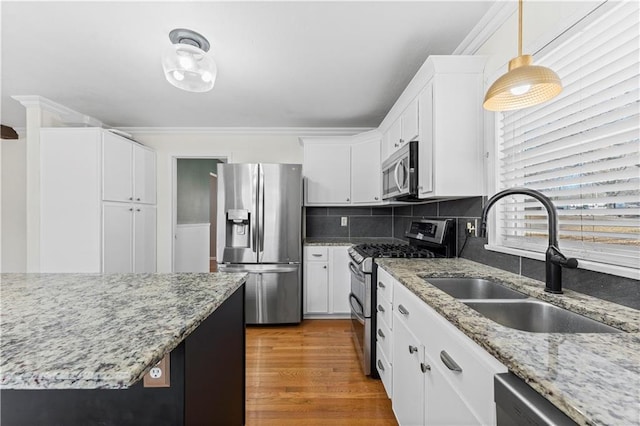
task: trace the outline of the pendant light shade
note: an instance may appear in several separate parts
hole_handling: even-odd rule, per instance
[[[483,105],[485,109],[492,111],[507,111],[521,109],[542,103],[555,97],[562,91],[562,82],[556,73],[550,69],[542,66],[532,65],[533,60],[531,55],[522,55],[522,0],[519,0],[519,13],[518,56],[509,62],[509,71],[497,79],[487,91]]]
[[[162,64],[167,81],[176,87],[189,92],[207,92],[213,88],[217,73],[217,67],[211,56],[207,53],[210,46],[206,38],[193,31],[184,29],[173,29],[169,35],[172,45],[163,53]]]

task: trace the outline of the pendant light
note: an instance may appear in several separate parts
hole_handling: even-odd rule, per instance
[[[162,65],[167,81],[176,87],[189,92],[207,92],[213,88],[217,72],[216,64],[208,53],[210,45],[206,38],[194,31],[186,29],[174,29],[169,34],[169,38],[172,43],[171,47],[167,49],[162,58]]]
[[[542,66],[533,65],[532,55],[522,55],[522,12],[523,0],[519,0],[518,57],[509,61],[509,71],[496,80],[487,91],[483,105],[485,109],[492,111],[505,111],[521,109],[542,103],[555,97],[562,91],[562,82],[556,73],[550,69]]]

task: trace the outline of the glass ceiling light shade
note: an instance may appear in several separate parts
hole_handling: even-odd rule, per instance
[[[533,60],[531,55],[522,55],[522,0],[519,0],[518,56],[509,62],[509,71],[497,79],[487,91],[483,105],[485,109],[492,111],[507,111],[521,109],[542,103],[555,97],[562,91],[562,82],[556,73],[547,67],[532,65]]]
[[[167,81],[176,87],[189,92],[207,92],[213,88],[217,73],[217,67],[211,55],[207,54],[210,47],[209,42],[201,35],[193,31],[185,29],[173,29],[168,36],[173,44],[167,49],[162,58],[162,65]]]

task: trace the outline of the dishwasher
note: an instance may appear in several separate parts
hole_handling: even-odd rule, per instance
[[[576,423],[546,399],[534,390],[521,379],[512,373],[508,372],[494,375],[494,399],[496,404],[497,426],[516,426],[543,425],[548,426],[555,425],[562,426],[576,425]]]

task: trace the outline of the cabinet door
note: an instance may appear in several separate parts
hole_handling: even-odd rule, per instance
[[[390,155],[394,152],[399,149],[401,145],[402,133],[402,119],[400,116],[391,126],[389,130],[389,150],[390,148],[389,155]]]
[[[433,84],[432,79],[421,93],[419,97],[420,125],[420,141],[418,145],[419,177],[418,188],[419,196],[423,195],[428,196],[433,192],[433,175],[434,171],[433,162],[433,137],[434,133]]]
[[[134,161],[133,165],[134,175],[134,201],[147,204],[156,204],[156,157],[155,152],[149,149],[133,144],[133,155]]]
[[[317,144],[304,144],[304,173],[306,184],[306,204],[351,204],[351,148],[349,144],[331,144],[319,143]]]
[[[368,141],[352,145],[351,152],[352,188],[351,192],[353,203],[361,203],[372,204],[381,203],[381,171],[380,148],[380,139],[376,138]]]
[[[425,395],[426,399],[425,410],[425,424],[430,425],[448,425],[452,426],[467,425],[486,424],[479,420],[473,413],[465,401],[454,389],[447,381],[441,371],[436,365],[436,361],[425,355],[425,363],[431,368],[425,372]]]
[[[328,262],[305,262],[305,278],[304,280],[305,306],[304,313],[328,313]]]
[[[114,201],[133,201],[132,142],[108,132],[103,132],[103,200]]]
[[[348,247],[332,247],[330,250],[330,266],[329,268],[331,276],[330,301],[331,301],[330,312],[337,314],[350,314],[349,296],[350,292],[350,274],[349,265],[350,259],[348,253]]]
[[[395,317],[393,321],[394,327],[393,334],[393,393],[392,408],[400,425],[424,425],[424,405],[425,399],[424,374],[421,370],[421,364],[424,360],[424,349],[414,335],[408,328],[400,316],[394,312]]]
[[[134,273],[149,273],[156,272],[156,209],[154,206],[138,205],[134,207]]]
[[[406,108],[402,115],[402,127],[401,144],[403,144],[411,141],[418,140],[419,132],[419,99],[417,96]]]
[[[133,243],[132,234],[133,206],[128,204],[114,204],[103,204],[103,273],[128,273],[132,272],[132,251]]]

